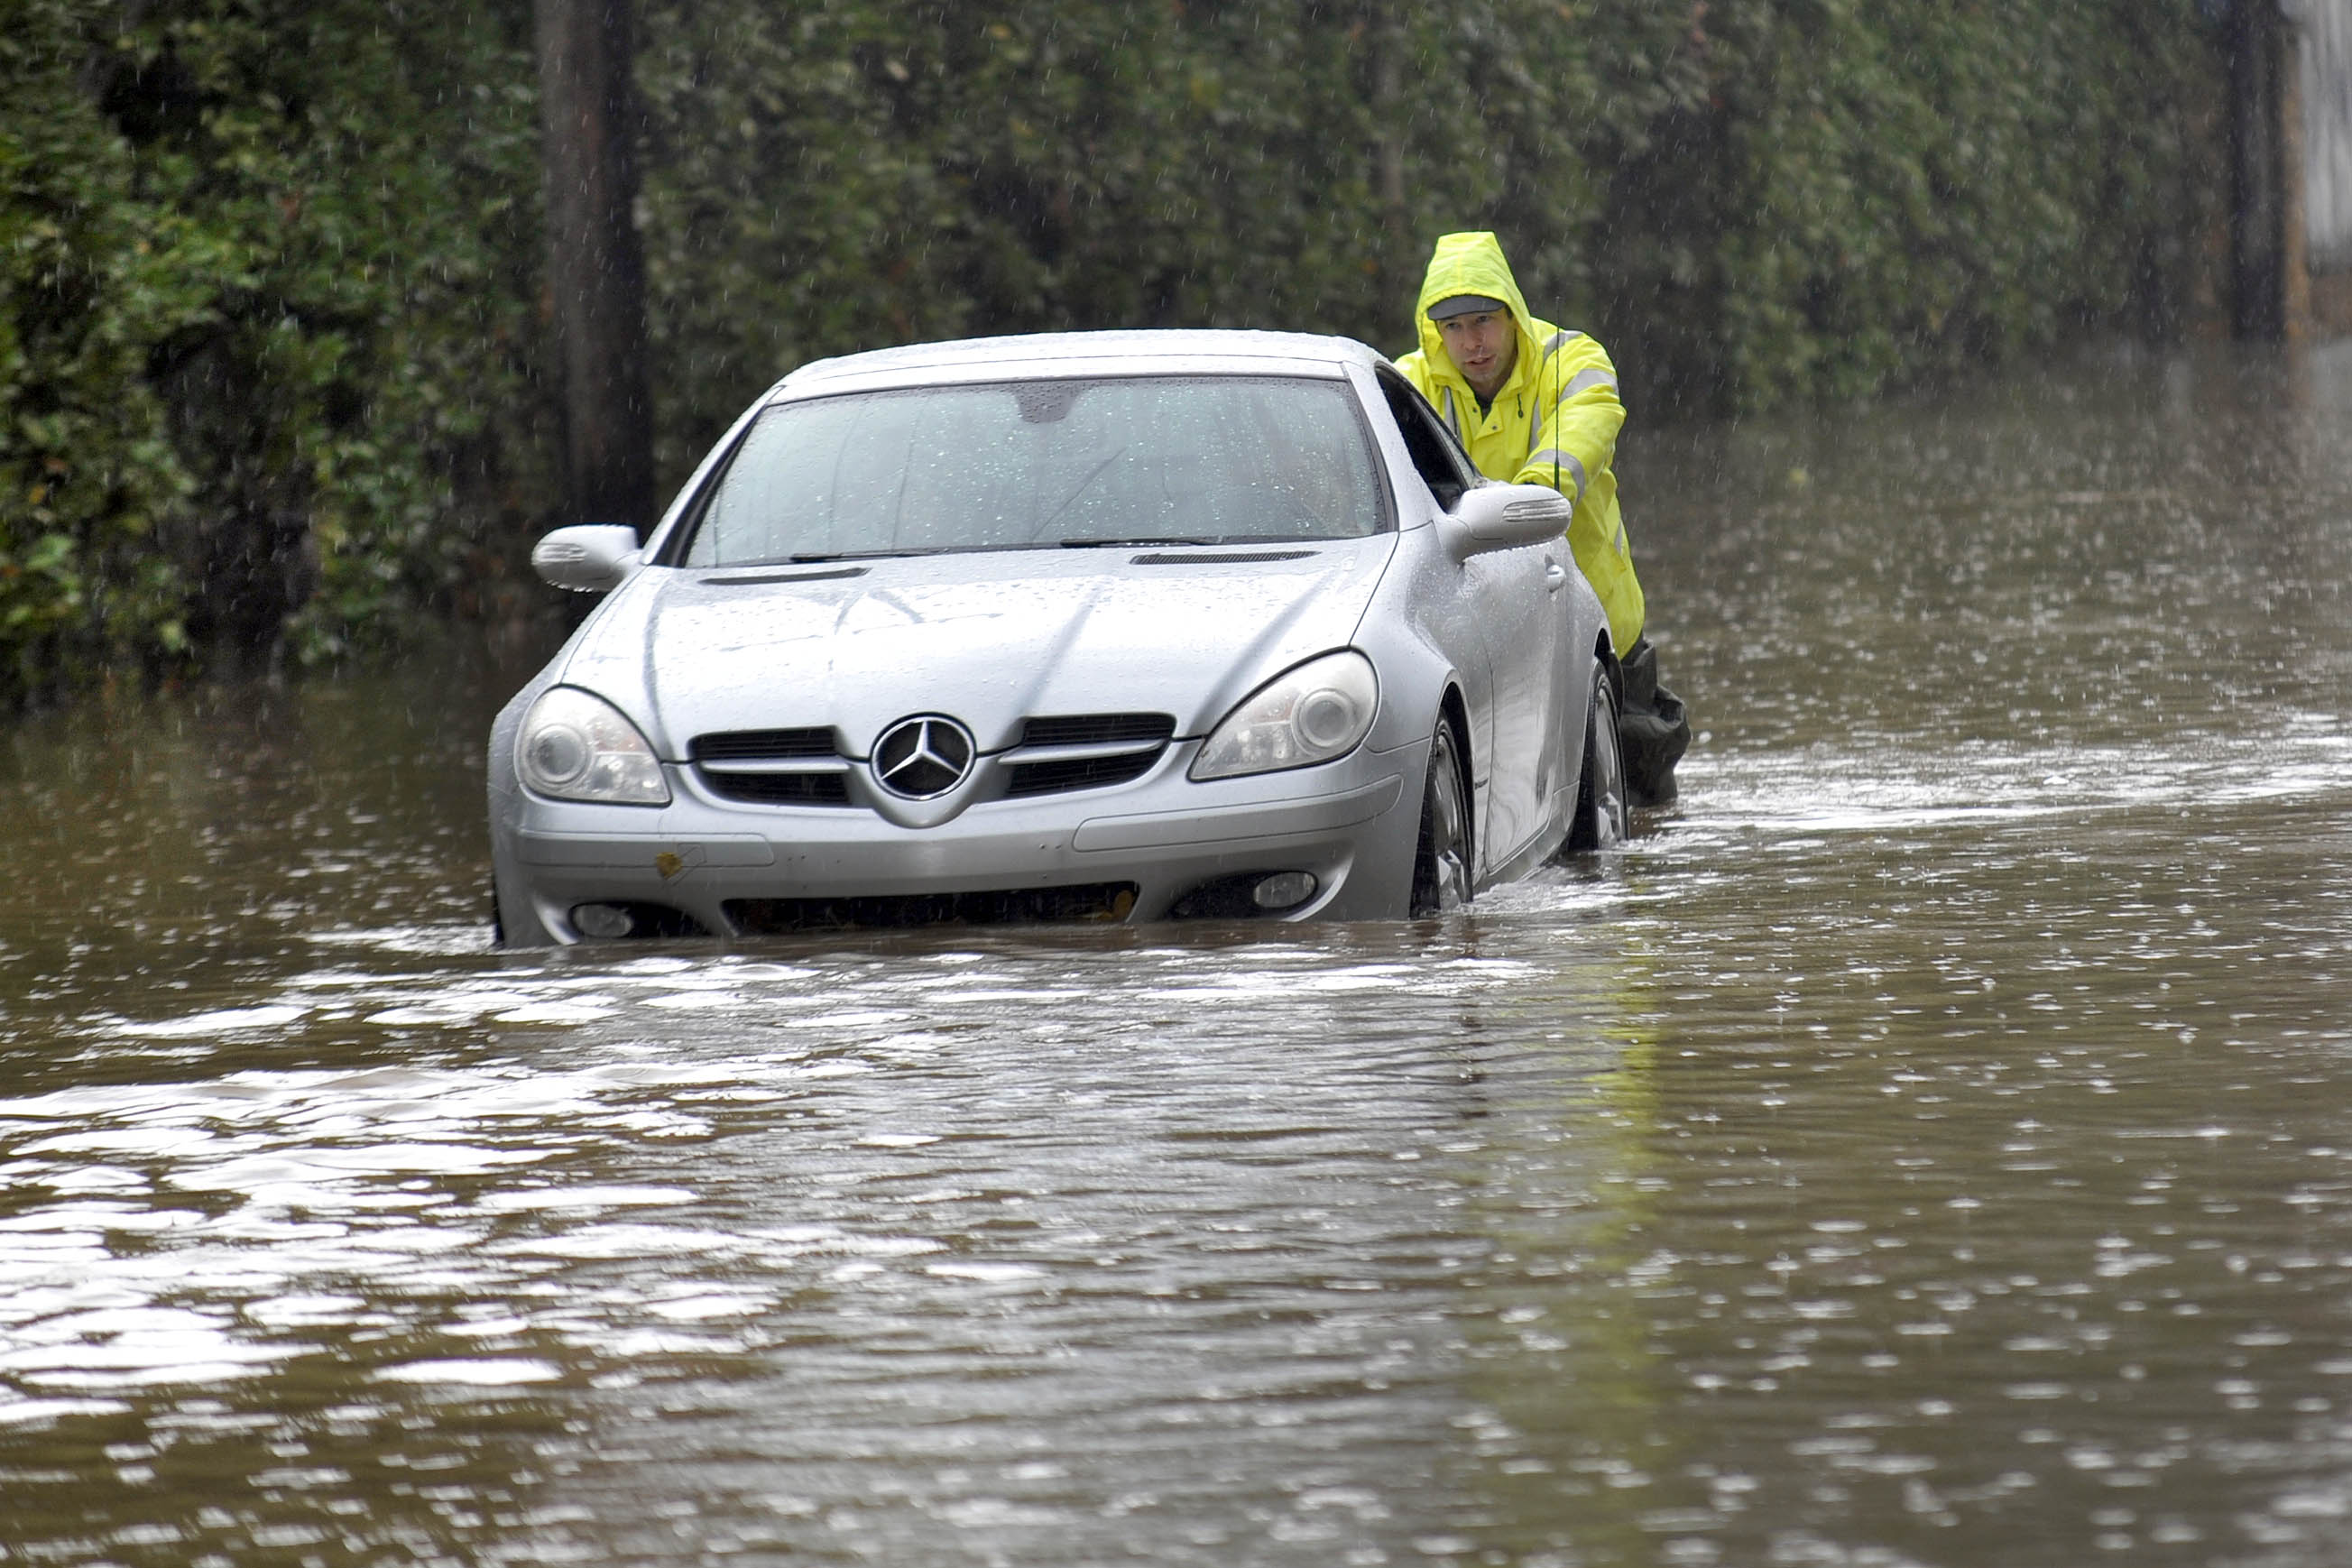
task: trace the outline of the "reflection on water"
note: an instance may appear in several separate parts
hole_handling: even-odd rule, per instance
[[[1013,932],[499,955],[486,950],[479,737],[516,672],[470,661],[293,690],[114,698],[19,726],[0,786],[16,888],[0,936],[0,1561],[144,1563],[638,1561],[1640,1564],[2336,1563],[2352,1530],[2352,834],[2351,358],[2305,363],[2121,364],[1844,420],[1651,437],[1626,458],[1669,676],[1698,710],[1683,805],[1620,857],[1555,868],[1445,923],[1330,930]]]

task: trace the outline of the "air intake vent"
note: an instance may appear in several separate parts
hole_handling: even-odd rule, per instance
[[[828,727],[713,733],[694,738],[689,752],[696,763],[709,763],[744,761],[831,758],[838,755],[834,731]]]
[[[1006,779],[1003,795],[1012,799],[1127,783],[1148,773],[1164,752],[1176,726],[1172,715],[1150,713],[1116,713],[1033,718],[1025,723],[1021,745],[1001,756]]]
[[[1026,721],[1021,743],[1025,747],[1087,745],[1130,742],[1151,743],[1163,742],[1174,734],[1175,720],[1168,714],[1129,713],[1032,718]]]
[[[833,731],[826,727],[711,733],[695,738],[688,750],[705,786],[723,798],[761,805],[848,805],[847,773],[850,764],[839,756]]]
[[[1160,754],[1160,747],[1150,751],[1117,756],[1013,764],[1004,793],[1007,798],[1044,795],[1126,783],[1149,772]]]
[[[1138,889],[1133,882],[1111,882],[1063,887],[948,893],[727,900],[723,907],[727,919],[741,934],[757,935],[860,927],[904,928],[930,926],[1086,921],[1114,921],[1125,919],[1134,905]]]
[[[716,795],[750,804],[777,805],[845,805],[850,804],[845,772],[789,773],[732,773],[706,769],[701,773],[704,783]]]

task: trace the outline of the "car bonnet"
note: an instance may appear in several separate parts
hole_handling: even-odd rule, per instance
[[[1107,549],[937,555],[800,568],[642,572],[582,634],[562,679],[602,692],[633,711],[664,756],[681,760],[696,735],[753,730],[832,727],[847,754],[863,756],[883,728],[913,713],[942,713],[964,722],[983,752],[1015,744],[1030,717],[1146,712],[1172,716],[1179,737],[1202,734],[1257,684],[1300,660],[1349,644],[1397,540],[1392,535],[1213,549]]]

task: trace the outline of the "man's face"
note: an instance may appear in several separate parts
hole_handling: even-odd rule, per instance
[[[1482,400],[1491,398],[1511,374],[1518,347],[1514,320],[1507,311],[1475,311],[1444,320],[1438,323],[1446,353]]]

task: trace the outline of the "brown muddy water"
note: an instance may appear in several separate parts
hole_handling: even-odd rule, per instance
[[[2352,352],[2300,360],[2108,361],[1933,404],[1630,442],[1622,466],[1667,674],[1699,716],[1683,799],[1622,853],[1556,868],[1441,923],[1351,929],[1056,931],[489,952],[479,751],[489,714],[521,670],[454,653],[379,679],[99,702],[18,725],[0,763],[10,897],[0,921],[0,1563],[184,1565],[733,1562],[901,1564],[2315,1564],[2352,1563]]]

